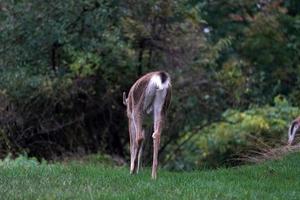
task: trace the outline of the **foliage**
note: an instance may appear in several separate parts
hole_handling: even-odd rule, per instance
[[[110,95],[119,95],[113,90],[120,85],[108,86],[110,79],[106,80],[95,78],[72,78],[72,76],[52,77],[48,75],[35,75],[23,69],[24,70],[12,71],[8,70],[0,76],[1,84],[1,99],[1,139],[0,144],[2,148],[2,156],[9,152],[16,153],[25,151],[31,156],[43,157],[50,159],[68,152],[94,152],[100,150],[105,151],[111,148],[111,152],[122,153],[124,147],[120,143],[121,138],[114,136],[112,129],[118,130],[114,125],[122,115],[123,107],[112,100]],[[121,116],[112,120],[108,117],[114,112]],[[111,111],[105,111],[108,104],[116,107]],[[107,127],[99,133],[98,131],[100,126]],[[102,106],[99,106],[98,102],[102,102]]]
[[[39,167],[39,166],[41,163],[36,160],[38,159],[32,158],[28,158],[28,156],[19,156],[15,159],[12,159],[10,155],[5,158],[6,159],[0,160],[0,166],[3,168],[10,168],[10,169],[18,167],[26,168],[30,168]],[[46,161],[44,161],[43,160],[42,165],[46,165]]]
[[[286,96],[290,106],[299,105],[300,66],[299,55],[300,40],[299,25],[299,0],[200,0],[153,0],[149,1],[133,0],[76,0],[54,1],[48,2],[37,0],[18,1],[2,0],[0,6],[0,156],[4,158],[7,153],[17,154],[22,151],[37,157],[53,158],[75,152],[84,153],[103,151],[129,159],[127,125],[121,93],[129,90],[131,84],[141,75],[149,71],[164,70],[170,72],[172,79],[173,96],[166,126],[162,135],[161,160],[166,162],[171,159],[184,169],[187,165],[194,166],[197,152],[200,156],[208,149],[198,148],[198,142],[213,144],[219,141],[222,156],[217,155],[215,161],[207,162],[214,166],[232,154],[223,150],[233,146],[247,147],[239,137],[233,137],[234,129],[224,121],[222,126],[229,129],[228,140],[200,137],[198,133],[208,132],[207,126],[222,135],[222,129],[210,124],[221,119],[240,120],[239,115],[253,116],[248,112],[253,111],[258,118],[270,126],[270,130],[265,130],[256,120],[251,126],[235,127],[242,132],[249,132],[249,127],[262,132],[256,135],[264,141],[264,133],[273,130],[271,121],[278,118],[257,112],[260,108],[274,112],[268,105],[273,105],[273,99],[280,94]],[[189,154],[192,146],[196,152],[177,160],[170,155],[174,150]],[[289,114],[289,118],[279,118],[287,124],[294,116]],[[278,131],[286,132],[286,125],[281,124]],[[195,132],[196,141],[190,145],[190,138]],[[146,159],[151,160],[149,147],[145,153]],[[150,127],[148,131],[149,138],[152,131]],[[231,141],[231,136],[238,141]]]
[[[300,114],[300,109],[289,104],[286,99],[281,96],[275,98],[273,106],[253,107],[245,111],[231,110],[224,112],[221,120],[206,127],[199,131],[189,131],[183,135],[185,135],[181,142],[185,141],[185,142],[175,153],[171,150],[172,154],[168,154],[169,160],[167,167],[179,170],[180,169],[189,169],[205,167],[217,167],[221,165],[234,165],[239,163],[238,157],[250,150],[258,150],[263,146],[275,146],[281,143],[281,141],[286,141],[289,122]],[[178,164],[179,159],[183,161]],[[189,139],[188,142],[184,140]]]

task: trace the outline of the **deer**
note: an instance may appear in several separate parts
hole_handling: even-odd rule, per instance
[[[300,117],[299,117],[294,120],[292,122],[289,128],[288,135],[288,145],[292,145],[294,141],[296,134],[300,126]]]
[[[139,172],[143,148],[143,144],[145,139],[145,132],[143,128],[143,122],[144,118],[148,115],[152,115],[153,121],[153,128],[154,130],[152,135],[153,141],[153,152],[152,175],[151,174],[152,179],[156,179],[157,175],[158,159],[158,154],[160,142],[161,133],[164,125],[167,111],[170,104],[171,98],[171,81],[170,76],[167,72],[163,71],[154,71],[156,72],[151,72],[144,75],[135,82],[130,89],[127,98],[125,92],[123,92],[123,103],[127,108],[126,112],[128,119],[128,124],[130,143],[130,174],[134,174]]]

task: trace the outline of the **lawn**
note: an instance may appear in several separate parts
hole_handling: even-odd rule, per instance
[[[263,164],[244,166],[227,169],[208,170],[189,172],[171,172],[160,169],[158,175],[158,179],[154,181],[150,179],[151,174],[149,169],[145,169],[139,174],[134,176],[130,175],[128,167],[114,167],[110,165],[104,164],[85,162],[83,163],[79,162],[57,163],[52,164],[42,163],[22,157],[14,161],[8,160],[0,162],[0,199],[141,199],[243,199],[300,199],[300,153],[294,153],[281,160],[267,162]]]

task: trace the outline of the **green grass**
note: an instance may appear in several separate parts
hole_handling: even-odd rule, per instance
[[[66,164],[48,164],[44,163],[40,164],[33,160],[28,160],[23,157],[14,161],[8,160],[0,162],[0,199],[141,199],[247,199],[300,199],[300,153],[294,153],[281,160],[268,162],[259,165],[245,166],[227,169],[222,169],[206,171],[182,172],[169,172],[164,170],[160,170],[156,181],[150,180],[150,169],[146,169],[136,176],[131,176],[127,167],[115,167],[99,164],[74,162]]]

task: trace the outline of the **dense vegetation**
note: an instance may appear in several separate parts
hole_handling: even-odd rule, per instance
[[[159,173],[159,177],[156,181],[150,180],[150,170],[145,170],[136,176],[129,175],[127,168],[110,167],[102,164],[88,163],[81,164],[74,162],[68,165],[39,163],[35,160],[31,160],[21,157],[13,161],[8,159],[4,161],[0,162],[0,194],[3,199],[110,199],[299,199],[300,192],[298,189],[300,186],[299,178],[300,170],[299,166],[300,157],[299,152],[289,156],[283,160],[268,162],[260,165],[252,166],[245,166],[226,169],[220,169],[211,171],[183,172],[169,172],[162,169]]]
[[[300,0],[152,0],[148,1],[136,0],[67,0],[63,1],[21,0],[1,0],[0,5],[0,157],[4,157],[9,153],[15,155],[23,153],[40,158],[52,159],[70,154],[85,154],[99,152],[104,152],[128,159],[128,141],[127,121],[122,103],[122,92],[127,90],[140,74],[159,69],[168,71],[172,75],[173,93],[172,103],[168,116],[168,122],[163,135],[160,153],[161,163],[170,169],[189,169],[240,164],[232,157],[256,148],[257,140],[272,146],[285,137],[289,122],[299,114],[300,82]],[[150,140],[145,153],[146,163],[150,160]]]

